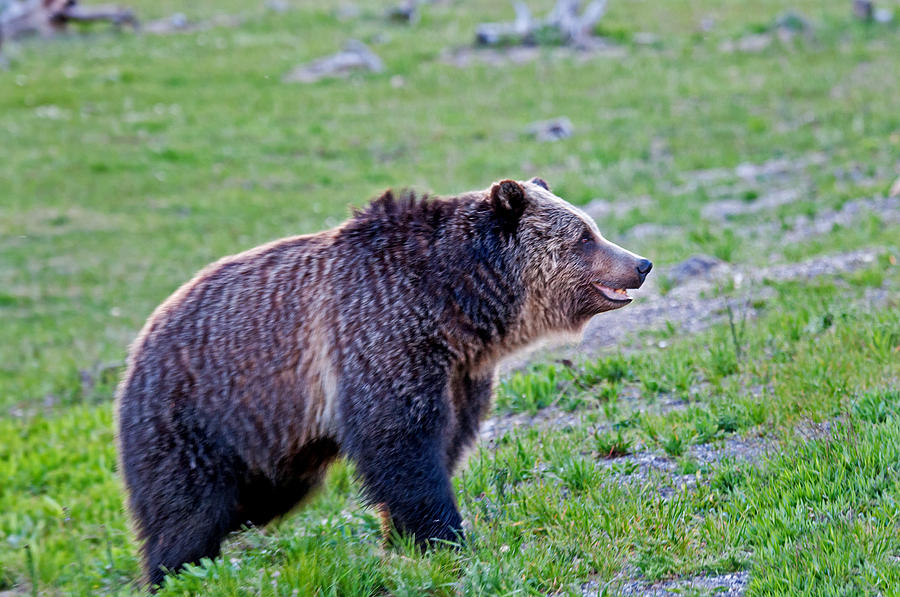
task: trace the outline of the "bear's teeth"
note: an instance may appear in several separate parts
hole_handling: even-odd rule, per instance
[[[632,299],[628,294],[625,289],[609,287],[595,281],[594,285],[607,299],[615,301],[627,301]]]

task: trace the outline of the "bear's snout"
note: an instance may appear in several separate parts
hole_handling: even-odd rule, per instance
[[[653,265],[651,261],[645,258],[641,258],[636,267],[640,281],[639,287],[645,280],[647,275],[651,270]]]
[[[652,268],[652,262],[645,258],[606,240],[601,238],[590,269],[590,286],[593,290],[592,314],[619,308],[633,301],[627,290],[641,288]]]
[[[652,268],[652,262],[647,259],[604,239],[593,265],[594,274],[598,281],[607,286],[622,289],[636,289],[641,287]]]

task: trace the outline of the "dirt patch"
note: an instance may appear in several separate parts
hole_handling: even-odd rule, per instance
[[[779,245],[800,243],[831,232],[838,227],[847,227],[857,224],[866,216],[875,217],[885,224],[900,224],[900,196],[862,198],[845,202],[840,208],[823,210],[811,216],[802,214],[787,218],[781,222],[768,221],[753,225],[743,225],[733,228],[736,235],[743,239],[778,239]],[[700,209],[704,218],[711,221],[723,222],[735,216],[757,213],[773,209],[791,202],[799,197],[795,191],[776,191],[752,202],[732,199],[707,203]],[[638,225],[623,234],[623,240],[635,238],[634,232],[640,232],[639,238],[647,235],[640,228],[647,226],[655,238],[682,234],[682,230],[649,223]]]
[[[683,174],[684,183],[680,186],[672,188],[669,191],[676,195],[693,193],[702,188],[711,196],[724,196],[728,194],[734,195],[736,183],[750,184],[765,183],[770,186],[775,183],[792,181],[805,174],[809,168],[823,166],[829,159],[824,153],[814,152],[793,158],[781,157],[759,163],[742,163],[733,168],[719,168],[689,171]],[[731,183],[723,187],[723,183]]]
[[[788,204],[800,198],[801,192],[794,188],[775,190],[752,201],[747,201],[735,199],[716,201],[705,204],[701,209],[701,216],[708,220],[725,220],[737,216],[756,213],[762,211],[773,210],[780,206]]]
[[[900,196],[896,197],[874,197],[858,199],[846,202],[838,209],[825,209],[812,216],[802,214],[791,217],[782,222],[767,221],[756,225],[737,227],[734,232],[743,239],[763,238],[777,238],[780,245],[799,243],[832,232],[835,228],[852,226],[867,216],[876,217],[884,224],[893,224],[900,223]],[[724,221],[731,217],[775,208],[792,201],[780,201],[791,194],[774,194],[751,203],[735,200],[719,201],[706,204],[701,210],[706,219]]]
[[[479,430],[479,441],[488,444],[508,433],[517,429],[528,427],[549,428],[557,428],[576,425],[580,423],[581,413],[566,411],[554,405],[541,409],[535,414],[526,413],[510,415],[500,415],[487,418],[481,424]]]
[[[660,597],[675,595],[693,594],[735,597],[745,595],[749,581],[749,573],[744,571],[715,576],[698,576],[682,579],[676,579],[651,583],[644,581],[632,581],[622,584],[619,588],[619,594],[625,596]],[[586,583],[582,588],[582,596],[599,595],[600,587],[596,584]]]
[[[803,420],[795,427],[794,432],[796,437],[806,442],[818,440],[830,440],[833,436],[835,429],[835,422],[829,421],[816,422],[811,420]]]
[[[787,232],[780,233],[779,237],[783,243],[797,243],[813,237],[829,233],[839,226],[850,226],[866,215],[875,215],[884,223],[900,223],[900,197],[880,197],[854,200],[846,203],[838,210],[826,210],[813,217],[799,215],[793,219]]]
[[[708,478],[694,474],[683,474],[680,463],[660,450],[646,450],[638,449],[633,453],[613,459],[603,459],[599,461],[599,466],[613,470],[614,474],[608,482],[618,485],[626,484],[636,487],[651,485],[656,489],[660,498],[669,500],[679,492],[686,490],[694,490],[699,484],[708,484]],[[690,446],[682,457],[691,460],[699,467],[714,465],[724,460],[740,463],[755,464],[760,462],[763,457],[778,449],[779,444],[773,439],[756,436],[733,436],[712,443]]]
[[[838,208],[827,208],[812,215],[800,214],[773,221],[771,212],[805,197],[806,189],[813,188],[810,176],[806,172],[806,168],[822,166],[826,158],[821,154],[812,154],[793,160],[780,159],[760,164],[743,164],[733,169],[714,169],[685,173],[686,183],[669,191],[674,194],[694,193],[699,189],[712,200],[700,207],[702,217],[710,222],[723,223],[735,217],[757,214],[769,216],[769,220],[755,224],[744,223],[734,229],[735,234],[744,239],[778,239],[779,244],[801,242],[829,233],[837,226],[851,226],[868,216],[876,217],[884,223],[893,224],[900,222],[900,182],[897,193],[856,199],[845,203]],[[627,230],[621,237],[622,242],[649,237],[668,237],[679,236],[684,232],[680,228],[663,226],[653,223],[644,223]],[[587,205],[589,214],[597,220],[613,212],[611,204],[599,201]]]
[[[778,449],[779,443],[773,439],[756,436],[741,437],[733,436],[719,442],[691,446],[687,453],[690,458],[703,465],[713,464],[725,460],[730,460],[740,463],[752,463],[757,462],[765,456]]]
[[[595,43],[591,48],[581,49],[563,47],[515,46],[504,48],[481,48],[463,47],[444,51],[439,59],[443,62],[463,69],[478,63],[491,66],[502,66],[528,63],[543,57],[553,60],[565,59],[569,58],[582,62],[595,58],[621,58],[628,54],[626,49],[609,42]]]

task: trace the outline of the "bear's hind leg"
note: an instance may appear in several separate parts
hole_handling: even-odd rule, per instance
[[[155,518],[142,528],[144,568],[149,586],[159,585],[167,573],[177,573],[185,563],[198,563],[202,558],[214,558],[219,555],[222,541],[228,533],[235,529],[237,492],[235,487],[228,487],[223,484],[205,485],[202,496],[188,490],[182,498],[168,501],[165,508],[160,508]]]

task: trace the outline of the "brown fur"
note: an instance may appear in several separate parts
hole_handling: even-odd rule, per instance
[[[155,311],[134,343],[117,401],[121,466],[149,583],[161,582],[164,572],[218,553],[223,536],[247,523],[262,525],[289,510],[319,484],[330,462],[341,453],[355,462],[368,499],[385,513],[385,528],[413,534],[419,542],[460,539],[461,525],[449,478],[487,410],[498,359],[552,333],[579,331],[592,315],[621,306],[597,291],[594,282],[617,288],[640,286],[650,263],[604,240],[592,220],[551,193],[543,181],[502,181],[488,190],[440,200],[387,193],[335,230],[277,241],[213,263],[172,295]]]

